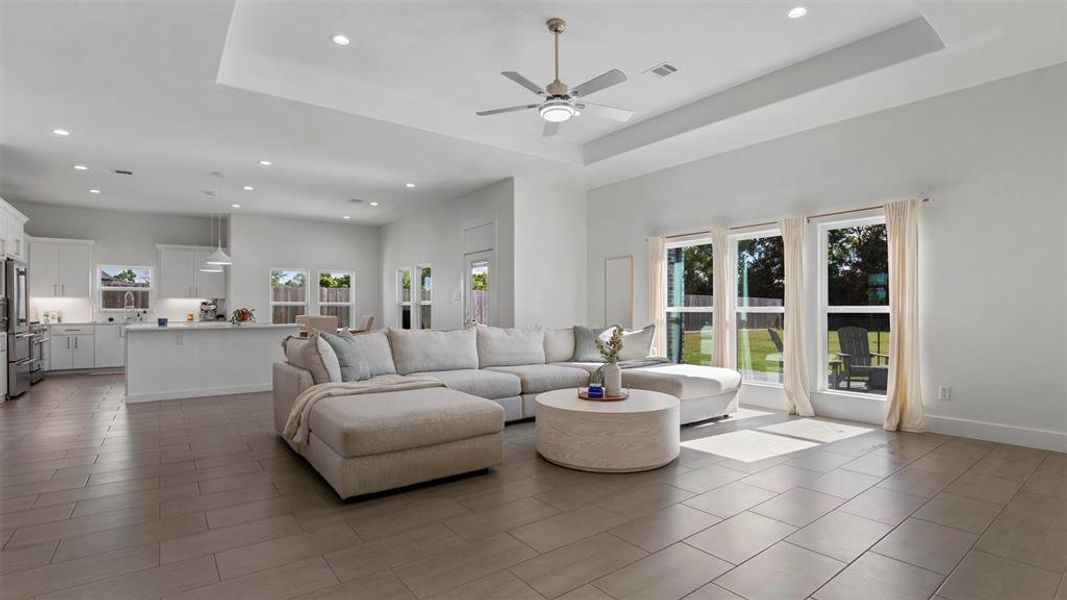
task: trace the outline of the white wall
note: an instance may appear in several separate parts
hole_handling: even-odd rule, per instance
[[[586,195],[584,191],[548,185],[526,178],[515,178],[515,326],[567,327],[587,323],[587,251],[586,247],[587,221]]]
[[[230,217],[231,257],[234,263],[230,268],[228,304],[230,310],[240,307],[254,308],[260,322],[269,322],[269,271],[274,268],[300,268],[310,271],[313,282],[320,270],[337,270],[354,271],[355,318],[358,324],[359,315],[374,314],[380,323],[380,242],[379,229],[372,226],[247,215],[241,214]],[[317,313],[317,298],[313,296],[310,310]]]
[[[496,274],[490,272],[491,303],[499,325],[510,326],[514,318],[513,248],[514,232],[514,180],[506,179],[462,197],[446,201],[419,213],[390,223],[382,227],[382,265],[381,278],[383,326],[397,326],[397,269],[431,264],[433,277],[432,325],[434,329],[462,328],[464,321],[462,292],[464,284],[464,230],[492,223],[495,227],[493,243]]]
[[[762,222],[793,214],[808,214],[911,197],[930,196],[934,201],[922,207],[921,250],[923,389],[931,429],[1063,449],[1067,435],[1067,325],[1063,308],[1067,305],[1067,175],[1067,67],[1063,64],[672,168],[590,191],[588,236],[589,290],[603,289],[603,260],[608,256],[635,255],[637,315],[647,315],[646,236],[693,231],[712,226]],[[880,422],[884,403],[820,395],[816,399],[817,411]],[[603,319],[603,295],[590,292],[588,298],[590,321]],[[745,389],[743,399],[774,402],[780,391]],[[953,386],[952,400],[937,400],[937,385]],[[808,329],[817,335],[814,310]]]
[[[159,272],[157,243],[193,245],[210,245],[210,223],[208,218],[154,214],[132,213],[13,201],[13,205],[29,217],[24,230],[31,236],[95,240],[92,267],[101,264],[121,264],[152,266],[155,274]],[[96,311],[96,297],[92,299],[36,299],[31,304],[31,309],[40,312],[48,310],[63,310],[64,320],[69,322],[120,317],[114,313]],[[173,319],[183,319],[188,312],[199,313],[199,299],[157,299],[150,317],[163,316]],[[30,262],[32,277],[32,256]]]

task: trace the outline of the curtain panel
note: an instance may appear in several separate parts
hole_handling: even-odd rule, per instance
[[[923,431],[925,427],[920,376],[918,282],[918,220],[921,200],[912,199],[885,204],[889,266],[890,343],[887,397],[887,412],[883,427],[890,431],[901,430],[915,432]]]
[[[648,239],[648,322],[654,324],[655,328],[652,349],[653,356],[666,356],[667,337],[665,309],[666,291],[665,259],[666,255],[665,240],[664,236],[657,236]]]
[[[808,343],[806,322],[807,310],[806,280],[804,266],[804,251],[807,243],[808,233],[807,219],[803,217],[788,217],[778,222],[782,235],[784,248],[785,304],[785,325],[783,337],[783,357],[784,389],[787,397],[789,413],[804,416],[814,416],[811,398],[807,356]]]
[[[713,273],[713,332],[712,365],[716,367],[734,369],[736,364],[736,356],[731,346],[733,323],[733,312],[731,298],[734,294],[732,281],[733,266],[730,261],[729,242],[729,229],[724,226],[711,229]]]

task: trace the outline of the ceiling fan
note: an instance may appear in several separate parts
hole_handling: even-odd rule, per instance
[[[587,102],[584,98],[594,93],[626,81],[626,75],[618,69],[610,70],[571,89],[559,79],[559,36],[565,31],[566,22],[558,17],[547,20],[547,27],[554,36],[555,62],[555,79],[543,90],[530,80],[515,71],[504,71],[502,75],[544,98],[542,102],[477,112],[478,117],[537,108],[539,115],[546,121],[542,136],[556,135],[561,123],[586,111],[592,114],[619,121],[628,121],[634,113],[629,110]]]

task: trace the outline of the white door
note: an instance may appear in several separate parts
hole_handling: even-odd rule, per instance
[[[59,278],[60,296],[68,297],[87,298],[91,295],[90,290],[91,264],[91,247],[87,245],[75,244],[59,244]],[[33,269],[30,270],[32,278]]]
[[[464,258],[465,265],[464,272],[465,281],[464,288],[464,325],[476,324],[491,325],[495,320],[495,285],[492,250],[474,253],[466,254]]]
[[[94,336],[86,335],[69,336],[72,340],[72,366],[76,369],[86,369],[94,367]]]
[[[125,340],[123,336],[123,329],[121,325],[96,325],[94,339],[94,366],[98,368],[123,367],[125,355]]]
[[[74,336],[54,336],[51,340],[50,367],[54,370],[73,369],[73,360]]]
[[[222,271],[216,272],[206,272],[200,271],[200,267],[213,250],[194,250],[195,282],[194,287],[195,297],[204,299],[219,298],[225,298],[226,294],[226,266]]]
[[[30,271],[29,292],[31,297],[55,297],[60,295],[59,285],[60,273],[60,248],[58,244],[47,242],[34,242],[31,249],[31,257],[32,267]]]
[[[160,296],[166,298],[191,298],[196,297],[194,290],[195,284],[194,268],[199,268],[195,264],[195,251],[191,249],[164,248],[160,250]]]

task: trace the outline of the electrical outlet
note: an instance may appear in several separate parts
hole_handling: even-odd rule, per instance
[[[941,385],[943,386],[939,386],[938,392],[938,396],[939,400],[943,401],[947,401],[951,399],[951,388],[948,386]]]

